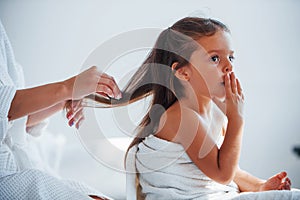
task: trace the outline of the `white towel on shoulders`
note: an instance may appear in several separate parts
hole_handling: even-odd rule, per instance
[[[127,199],[133,200],[146,198],[150,200],[159,199],[191,199],[230,200],[259,200],[270,199],[293,200],[300,199],[300,190],[288,191],[278,191],[256,192],[239,193],[237,185],[233,182],[228,185],[219,184],[208,177],[194,164],[186,153],[183,147],[179,144],[167,141],[154,136],[149,136],[144,141],[130,149],[126,160],[127,182]],[[140,190],[136,190],[139,184]]]
[[[128,199],[136,199],[137,195],[136,184],[136,172],[138,176],[138,182],[141,187],[141,192],[145,195],[146,199],[197,199],[208,197],[212,199],[220,196],[224,199],[224,195],[230,197],[236,196],[238,192],[237,186],[233,183],[227,186],[218,183],[205,176],[199,169],[190,159],[181,145],[175,143],[160,139],[154,136],[150,136],[137,146],[135,146],[129,151],[126,162],[127,178],[127,191]]]

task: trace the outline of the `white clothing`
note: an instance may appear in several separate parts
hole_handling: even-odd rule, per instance
[[[23,117],[19,119],[8,122],[8,115],[9,109],[17,89],[22,89],[24,86],[24,81],[23,72],[21,66],[16,63],[12,49],[4,29],[0,20],[0,107],[0,199],[86,199],[90,199],[87,195],[92,195],[104,197],[104,195],[96,191],[81,183],[61,180],[44,172],[44,168],[39,167],[40,161],[35,150],[32,145],[29,145],[33,135],[39,135],[45,125],[42,123],[30,129],[31,135],[26,132],[26,123],[27,117]]]
[[[139,182],[142,194],[145,195],[146,199],[219,199],[226,199],[226,197],[232,197],[237,195],[239,191],[235,183],[232,183],[228,185],[222,185],[210,179],[196,166],[185,152],[184,148],[179,144],[160,139],[154,136],[149,136],[136,147],[135,165],[139,178]]]
[[[146,200],[169,199],[176,200],[191,199],[204,200],[208,199],[213,200],[239,200],[250,200],[254,199],[259,200],[270,199],[285,200],[300,199],[300,191],[277,191],[240,193],[236,184],[232,182],[228,185],[223,185],[216,182],[205,175],[193,162],[189,157],[182,146],[179,144],[167,141],[154,136],[149,136],[137,145],[131,148],[128,154],[126,162],[127,178],[127,200],[141,199],[145,198]],[[135,186],[139,183],[140,189]]]

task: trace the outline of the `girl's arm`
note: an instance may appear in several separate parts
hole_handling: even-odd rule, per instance
[[[234,182],[239,186],[239,190],[242,192],[248,192],[253,191],[251,192],[258,191],[259,191],[261,186],[265,181],[258,178],[239,168],[237,170],[234,178]]]
[[[179,141],[185,148],[187,153],[195,164],[199,167],[200,170],[213,180],[223,184],[227,184],[233,180],[237,170],[240,154],[243,130],[244,123],[243,116],[243,101],[244,99],[239,81],[235,77],[234,73],[225,77],[226,103],[226,115],[228,119],[228,123],[226,131],[226,135],[223,143],[219,150],[214,141],[209,136],[207,124],[194,113],[190,111],[183,111],[183,115],[179,130]]]
[[[190,121],[199,121],[199,117],[195,114],[189,111],[185,111],[186,121],[181,123],[182,129],[186,131],[180,131],[180,137],[178,141],[183,145],[187,153],[191,159],[198,167],[203,173],[212,179],[222,184],[226,184],[230,183],[233,179],[237,169],[240,155],[242,137],[243,127],[243,119],[229,120],[226,136],[224,141],[220,149],[216,146],[214,141],[210,137],[207,132],[204,126],[200,123],[193,125],[191,125]],[[193,130],[195,134],[191,134],[188,138],[186,133],[193,133]]]
[[[275,175],[271,177],[267,180],[263,180],[258,178],[243,170],[239,169],[236,172],[234,179],[234,182],[238,185],[241,192],[255,192],[259,191],[276,190],[290,190],[291,188],[291,182],[289,178],[288,179],[287,174],[286,172],[282,172]]]

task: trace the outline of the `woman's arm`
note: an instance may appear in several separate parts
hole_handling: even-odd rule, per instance
[[[71,99],[81,99],[86,96],[92,93],[96,92],[100,93],[104,93],[111,97],[116,98],[120,97],[121,95],[120,91],[113,78],[103,73],[97,71],[97,67],[92,67],[87,70],[67,80],[61,82],[53,83],[32,88],[29,89],[17,90],[10,107],[8,115],[9,120],[13,120],[24,116],[33,114],[43,110],[47,110],[61,102]]]
[[[55,105],[40,111],[29,115],[27,119],[26,128],[27,126],[27,128],[38,124],[49,117],[57,112],[62,110],[63,109],[65,105],[65,101],[61,101],[63,102],[58,103]]]
[[[10,108],[8,115],[9,120],[13,120],[28,115],[32,115],[40,113],[44,110],[50,109],[58,103],[63,101],[71,97],[70,92],[67,88],[63,83],[54,83],[27,89],[17,90],[12,102]],[[32,124],[35,122],[29,123]]]
[[[83,109],[82,104],[82,100],[73,100],[71,101],[64,101],[57,104],[51,107],[33,114],[29,115],[27,119],[26,127],[29,131],[31,127],[36,125],[57,112],[62,110],[65,108],[67,113],[66,114],[66,118],[67,116],[69,126],[73,126],[75,123],[75,127],[78,129],[84,119]]]

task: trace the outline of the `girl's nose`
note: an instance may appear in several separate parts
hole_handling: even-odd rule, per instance
[[[227,63],[226,64],[223,69],[224,74],[225,73],[229,73],[232,72],[233,68],[232,64],[229,62]]]

